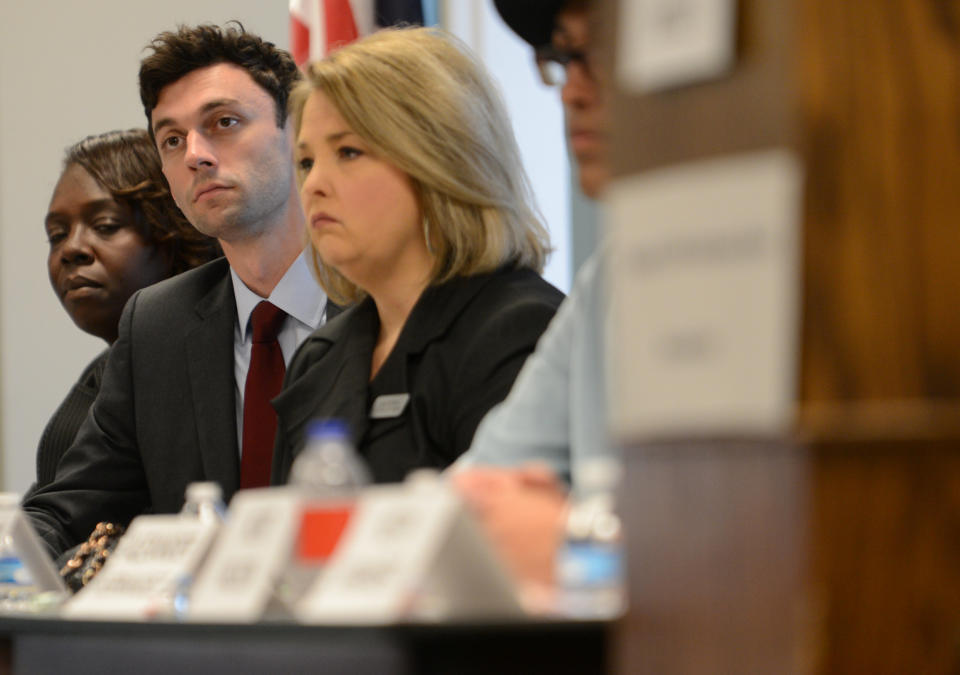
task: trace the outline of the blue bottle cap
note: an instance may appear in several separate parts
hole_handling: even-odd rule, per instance
[[[325,418],[323,419],[315,419],[308,423],[306,431],[306,435],[308,439],[329,438],[335,438],[349,440],[351,435],[348,424],[343,420],[338,418]]]

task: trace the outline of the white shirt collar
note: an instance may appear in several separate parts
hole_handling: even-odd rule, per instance
[[[300,322],[315,329],[321,324],[328,298],[313,276],[306,261],[305,250],[295,259],[271,293],[267,300]],[[251,313],[258,303],[264,299],[249,289],[232,268],[230,270],[236,302],[238,324],[245,339]]]

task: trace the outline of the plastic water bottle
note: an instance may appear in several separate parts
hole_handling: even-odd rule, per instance
[[[312,421],[307,427],[306,444],[293,463],[289,481],[302,495],[301,521],[291,558],[291,564],[278,591],[281,599],[289,606],[293,606],[319,576],[336,547],[351,518],[357,497],[364,486],[370,483],[370,473],[362,459],[355,450],[346,423],[338,419],[325,419]]]
[[[185,502],[180,513],[181,517],[195,519],[219,526],[226,518],[227,510],[222,498],[222,488],[217,482],[195,482],[188,485],[185,492]],[[174,591],[172,597],[172,610],[174,617],[182,620],[186,617],[189,605],[189,596],[194,579],[194,569],[179,576],[176,580]]]
[[[346,423],[338,419],[320,419],[309,423],[306,432],[306,444],[295,460],[291,468],[290,483],[309,495],[321,497],[353,495],[364,486],[370,483],[369,471],[355,450]]]
[[[623,555],[620,520],[615,510],[615,496],[621,469],[616,461],[599,458],[585,461],[578,471],[566,525],[565,538],[558,553],[557,576],[560,606],[563,612],[571,616],[588,618],[617,616],[623,609]]]
[[[188,485],[185,494],[185,503],[180,514],[185,517],[197,518],[204,522],[219,523],[226,519],[226,507],[223,501],[221,486],[215,482],[195,482]]]

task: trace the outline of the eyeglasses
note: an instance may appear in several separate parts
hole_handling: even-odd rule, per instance
[[[567,78],[567,69],[572,62],[578,63],[585,71],[587,75],[592,77],[588,54],[584,50],[576,49],[557,48],[551,45],[545,45],[536,50],[535,59],[542,81],[548,86],[562,86],[566,84]]]

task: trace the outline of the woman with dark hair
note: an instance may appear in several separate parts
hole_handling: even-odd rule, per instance
[[[116,339],[121,312],[131,295],[141,288],[211,260],[222,254],[216,241],[199,233],[189,224],[175,204],[166,185],[157,153],[145,130],[114,131],[87,138],[67,149],[62,172],[54,190],[44,224],[49,243],[48,268],[51,285],[70,317],[79,328],[112,344]],[[46,426],[38,447],[36,489],[52,481],[61,456],[67,450],[96,395],[109,349],[104,351],[87,367]]]

